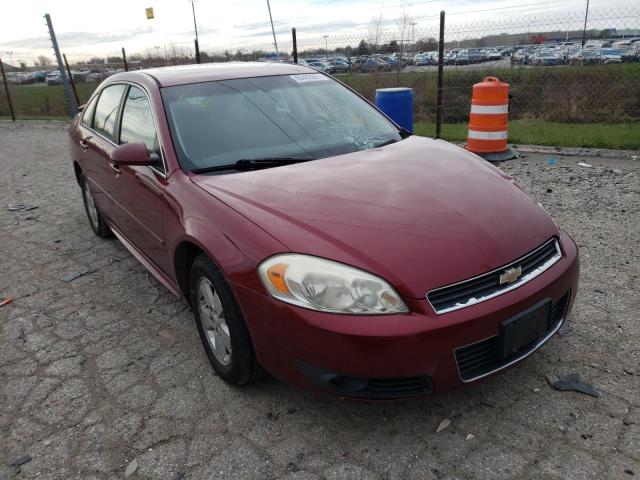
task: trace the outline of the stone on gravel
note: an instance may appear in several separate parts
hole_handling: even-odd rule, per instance
[[[444,418],[439,424],[436,429],[436,433],[438,433],[444,430],[450,426],[451,422],[448,418]]]
[[[133,459],[126,468],[125,472],[125,476],[128,477],[132,476],[137,470],[139,466],[137,459]]]

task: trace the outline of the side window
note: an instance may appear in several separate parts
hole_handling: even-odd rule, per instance
[[[120,144],[129,143],[140,142],[145,144],[149,152],[160,154],[160,150],[151,109],[148,99],[144,91],[137,87],[133,86],[129,90],[124,104],[121,123],[120,138]]]
[[[92,100],[85,108],[82,117],[81,123],[86,126],[92,128],[93,118],[98,96],[95,96]]]
[[[100,95],[96,106],[93,125],[95,130],[111,140],[115,140],[115,129],[119,105],[126,85],[112,85],[104,89]]]

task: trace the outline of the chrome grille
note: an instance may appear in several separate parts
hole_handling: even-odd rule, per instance
[[[553,238],[544,244],[516,261],[482,275],[451,285],[432,290],[427,294],[427,298],[438,315],[470,306],[489,299],[514,289],[538,276],[549,268],[561,258],[561,251],[557,239]],[[513,283],[501,284],[501,277],[507,270],[520,268],[520,277]]]

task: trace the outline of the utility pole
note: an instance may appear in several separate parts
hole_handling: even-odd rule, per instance
[[[196,63],[200,64],[200,57],[199,42],[197,26],[195,10],[195,0],[189,0],[192,6],[192,11],[194,24],[195,38],[195,49]]]
[[[54,51],[56,58],[61,79],[63,84],[65,100],[68,108],[68,114],[71,119],[77,112],[77,105],[75,98],[72,94],[68,78],[64,66],[55,34],[50,15],[46,13],[44,16],[48,27]]]
[[[325,59],[328,59],[328,35],[323,35],[323,37],[325,40]]]
[[[440,23],[438,49],[438,64],[437,87],[436,112],[436,125],[435,138],[440,140],[441,136],[443,106],[443,82],[444,60],[444,46],[445,12],[443,9],[440,13]]]
[[[0,71],[3,82],[8,103],[12,120],[14,123],[16,119],[12,101],[9,88],[9,84],[5,73],[4,66],[0,58]]]
[[[279,58],[279,53],[278,48],[273,21],[270,7],[270,3],[269,0],[267,0],[267,3],[270,20],[273,37],[274,41],[274,45],[276,52],[276,53]]]
[[[586,42],[586,30],[588,17],[589,5],[589,0],[587,0],[586,7],[584,25],[583,29],[582,42],[583,49]]]

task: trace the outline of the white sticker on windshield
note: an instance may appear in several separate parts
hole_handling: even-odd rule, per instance
[[[329,80],[327,76],[317,73],[310,74],[301,74],[289,75],[292,79],[299,83],[318,81],[325,81]]]

